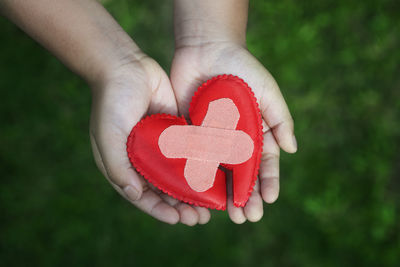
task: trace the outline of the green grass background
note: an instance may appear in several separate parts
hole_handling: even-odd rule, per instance
[[[299,149],[296,155],[283,154],[281,162],[281,195],[276,204],[266,206],[263,221],[237,226],[230,222],[226,212],[214,212],[210,224],[190,228],[183,225],[170,226],[159,222],[139,211],[122,199],[102,177],[92,158],[88,134],[88,123],[91,100],[88,86],[68,70],[56,59],[4,18],[0,19],[0,266],[295,266],[398,266],[400,258],[400,1],[338,1],[254,0],[249,8],[248,47],[277,79],[294,117]],[[111,0],[106,2],[106,7],[146,53],[154,57],[168,71],[173,52],[172,15],[171,1],[145,1]]]

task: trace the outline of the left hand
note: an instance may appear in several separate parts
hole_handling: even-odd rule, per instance
[[[141,54],[134,57],[126,57],[119,65],[115,65],[97,82],[92,84],[93,100],[90,128],[90,137],[94,156],[97,166],[116,191],[134,205],[151,216],[161,221],[171,224],[179,222],[190,226],[207,223],[210,218],[210,212],[206,208],[194,207],[173,198],[163,193],[148,182],[132,167],[126,151],[126,141],[133,127],[144,116],[149,114],[160,113],[176,114],[177,110],[175,99],[168,76],[153,59]]]
[[[276,202],[279,192],[279,146],[287,152],[292,153],[296,152],[297,146],[293,131],[293,120],[278,86],[271,74],[249,52],[245,47],[231,42],[208,42],[198,45],[178,46],[174,56],[171,71],[171,81],[177,101],[179,112],[187,117],[189,105],[193,94],[202,83],[216,75],[225,74],[230,74],[238,76],[248,83],[257,98],[264,121],[264,143],[260,167],[259,178],[245,208],[234,207],[231,192],[228,196],[227,210],[232,221],[236,223],[243,223],[247,220],[254,222],[260,220],[263,215],[263,200],[268,203]]]

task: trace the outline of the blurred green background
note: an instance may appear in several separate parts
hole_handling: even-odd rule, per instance
[[[248,30],[248,47],[276,78],[293,114],[300,149],[296,155],[283,154],[281,162],[281,195],[276,204],[266,206],[263,221],[238,226],[230,222],[226,212],[214,212],[210,224],[191,228],[183,225],[170,226],[159,222],[137,210],[118,195],[95,168],[87,132],[91,100],[88,86],[51,55],[4,18],[0,18],[0,254],[0,266],[218,266],[399,266],[400,258],[400,7],[400,1],[298,1],[294,0],[270,1],[253,0],[250,7]],[[145,52],[152,56],[168,71],[173,52],[172,1],[147,1],[109,0],[104,5]]]

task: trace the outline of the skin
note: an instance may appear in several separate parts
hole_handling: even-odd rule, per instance
[[[171,80],[155,61],[143,53],[133,41],[98,2],[91,0],[0,0],[0,12],[12,21],[56,56],[73,71],[88,82],[92,90],[92,108],[90,124],[90,137],[94,156],[97,166],[117,192],[141,210],[159,220],[171,224],[180,222],[187,225],[204,224],[210,220],[210,212],[204,208],[194,207],[171,198],[147,183],[131,166],[125,148],[126,139],[132,128],[143,116],[154,113],[164,113],[177,114],[178,108],[185,115],[191,96],[198,85],[214,75],[225,73],[237,75],[246,80],[253,89],[259,101],[266,125],[264,154],[261,166],[260,179],[246,207],[242,208],[233,207],[229,198],[228,213],[235,223],[260,220],[263,212],[261,196],[268,203],[275,202],[279,191],[279,145],[288,152],[295,152],[297,148],[294,143],[293,122],[278,87],[272,77],[254,57],[246,50],[244,40],[247,17],[247,1],[234,0],[204,1],[175,1],[175,27],[176,49],[171,71]]]

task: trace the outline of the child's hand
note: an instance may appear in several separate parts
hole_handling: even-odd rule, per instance
[[[214,76],[221,74],[231,74],[239,76],[247,82],[257,97],[265,124],[264,144],[259,176],[260,180],[256,185],[247,205],[243,208],[233,206],[232,195],[228,201],[227,210],[233,222],[242,223],[246,221],[257,221],[263,216],[263,206],[262,199],[268,203],[272,203],[277,199],[279,192],[279,146],[287,152],[292,153],[298,149],[293,132],[293,122],[287,106],[275,81],[266,69],[242,46],[227,42],[208,43],[197,45],[180,46],[175,52],[171,72],[171,80],[177,100],[179,111],[187,115],[188,108],[193,94],[199,85]]]
[[[248,202],[244,208],[233,207],[232,196],[228,201],[227,209],[232,220],[236,223],[242,223],[246,221],[257,221],[263,216],[263,206],[262,199],[268,203],[272,203],[277,199],[279,192],[279,147],[292,154],[297,150],[297,146],[293,131],[293,121],[287,106],[275,81],[269,73],[245,48],[248,5],[248,0],[233,1],[229,0],[194,0],[190,1],[180,0],[175,0],[175,26],[175,42],[176,48],[171,71],[171,80],[177,100],[179,112],[187,112],[191,97],[198,86],[203,82],[214,76],[222,74],[231,74],[241,77],[249,84],[258,100],[264,121],[264,144],[259,176],[260,180],[256,185]]]
[[[156,189],[146,182],[133,168],[127,156],[126,147],[127,138],[132,128],[144,115],[154,113],[162,113],[177,114],[175,98],[168,77],[158,64],[152,59],[146,57],[122,64],[120,68],[116,68],[106,77],[105,81],[93,86],[93,101],[90,132],[91,141],[96,164],[114,188],[124,197],[133,204],[150,215],[162,221],[172,224],[179,222],[189,225],[202,224],[208,222],[210,215],[209,211],[204,208],[192,207],[174,199]]]
[[[172,224],[179,222],[190,225],[208,222],[210,215],[208,210],[204,208],[195,208],[175,200],[157,190],[146,182],[133,168],[127,156],[126,147],[127,138],[133,126],[146,114],[159,113],[177,114],[175,98],[168,77],[157,63],[146,56],[138,61],[129,62],[116,69],[100,84],[93,87],[93,103],[91,121],[90,134],[94,155],[97,165],[104,175],[115,189],[130,202],[148,214],[162,221]]]

